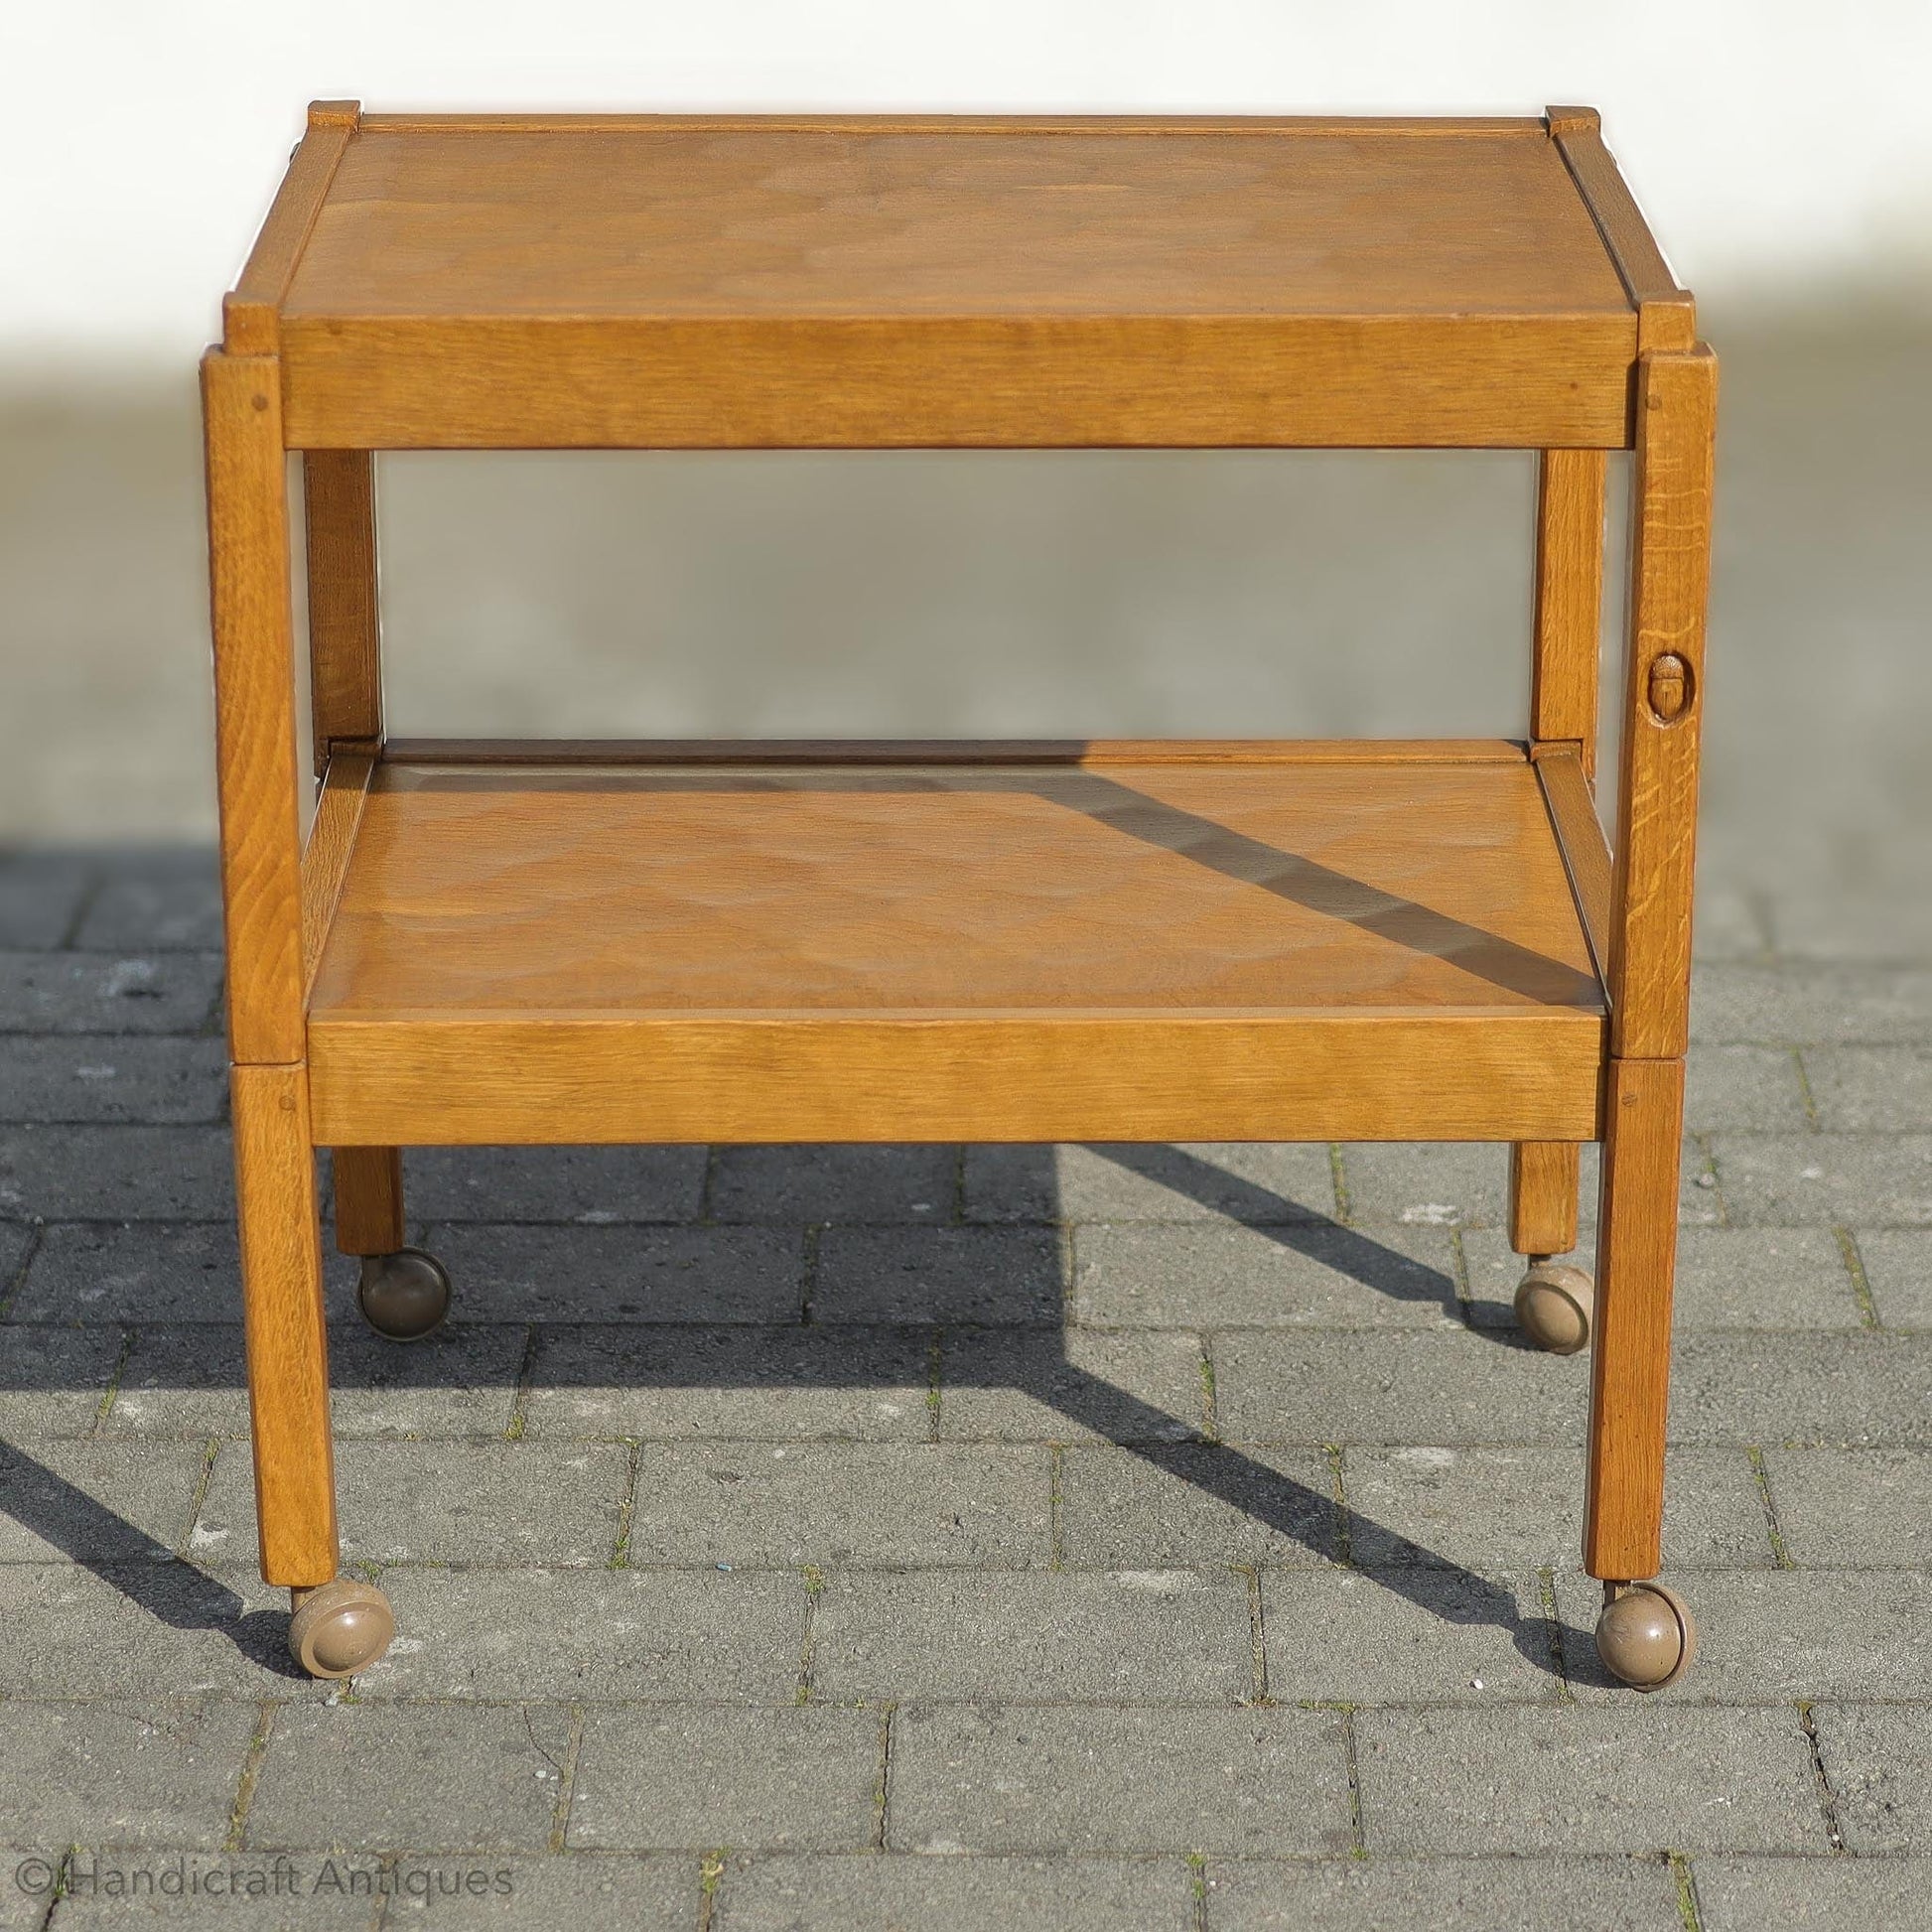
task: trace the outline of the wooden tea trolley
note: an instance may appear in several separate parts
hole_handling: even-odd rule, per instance
[[[1513,1142],[1511,1241],[1531,1261],[1517,1312],[1544,1347],[1593,1350],[1584,1561],[1606,1589],[1597,1645],[1620,1678],[1652,1688],[1690,1661],[1691,1617],[1657,1574],[1682,1107],[1717,364],[1586,109],[1515,121],[377,116],[318,103],[204,366],[234,1125],[262,1575],[292,1592],[291,1649],[310,1672],[345,1676],[379,1656],[394,1628],[381,1591],[339,1573],[314,1150],[333,1150],[339,1246],[362,1259],[362,1311],[398,1340],[440,1320],[451,1292],[441,1265],[406,1246],[398,1149],[428,1143],[1414,1140]],[[372,452],[428,449],[1064,447],[1512,447],[1541,451],[1528,742],[947,744],[527,744],[385,740],[379,676]],[[1615,847],[1601,833],[1592,791],[1607,451],[1634,450],[1629,633]],[[302,453],[317,815],[302,841],[286,452]],[[1580,1145],[1602,1142],[1597,1281],[1552,1261],[1576,1243]]]

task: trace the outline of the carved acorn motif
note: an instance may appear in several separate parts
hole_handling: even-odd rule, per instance
[[[1653,715],[1659,722],[1667,725],[1675,722],[1688,709],[1692,694],[1692,671],[1687,661],[1674,652],[1664,652],[1653,660],[1649,668],[1647,683],[1647,703]]]

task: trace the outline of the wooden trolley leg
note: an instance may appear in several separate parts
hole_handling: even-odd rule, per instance
[[[1600,450],[1549,450],[1541,454],[1538,492],[1530,737],[1538,745],[1573,747],[1587,776],[1593,770],[1596,748],[1598,657],[1604,547],[1606,453]],[[1577,1245],[1581,1148],[1572,1143],[1525,1143],[1511,1149],[1509,1217],[1511,1246],[1533,1262],[1517,1293],[1518,1323],[1536,1344],[1557,1352],[1575,1352],[1587,1343],[1590,1329],[1591,1281],[1581,1267],[1545,1265]]]
[[[1540,1259],[1574,1249],[1578,1237],[1581,1147],[1574,1143],[1522,1143],[1513,1147],[1510,1172],[1509,1216],[1511,1246],[1516,1253]]]
[[[1596,1642],[1607,1667],[1646,1689],[1679,1676],[1694,1649],[1695,1628],[1683,1603],[1651,1579],[1660,1567],[1673,1288],[1690,976],[1692,898],[1716,401],[1716,359],[1701,345],[1688,351],[1646,353],[1639,364],[1628,668],[1610,942],[1610,1055],[1605,1084],[1597,1290],[1584,1556],[1587,1569],[1607,1587]]]
[[[311,702],[316,771],[322,774],[338,752],[378,756],[383,733],[373,455],[361,450],[317,450],[303,454]],[[402,1248],[404,1239],[400,1154],[391,1148],[353,1148],[333,1150],[337,1247],[344,1253],[361,1256],[384,1255]]]
[[[404,1247],[405,1231],[401,1155],[398,1149],[379,1147],[334,1148],[332,1158],[336,1218],[336,1241],[339,1252],[353,1256],[386,1255]]]
[[[251,1422],[263,1579],[274,1584],[310,1588],[336,1578],[339,1562],[319,1229],[305,1066],[234,1066],[231,1079]]]
[[[303,887],[296,751],[286,465],[279,358],[272,353],[212,350],[203,363],[218,782],[232,1101],[251,1420],[262,1575],[291,1589],[290,1649],[299,1663],[319,1676],[345,1676],[378,1658],[393,1634],[393,1618],[379,1588],[340,1575],[313,1144],[307,1091]]]

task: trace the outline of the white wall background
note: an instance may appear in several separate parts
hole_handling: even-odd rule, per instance
[[[177,363],[214,334],[215,299],[234,273],[313,96],[358,96],[371,106],[820,107],[1536,112],[1550,100],[1598,104],[1620,158],[1689,284],[1704,294],[1829,297],[1839,282],[1932,287],[1932,0],[0,0],[0,355]]]

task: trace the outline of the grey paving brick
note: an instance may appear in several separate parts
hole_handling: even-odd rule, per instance
[[[625,1849],[860,1849],[871,1843],[880,1763],[880,1717],[874,1712],[814,1706],[771,1709],[599,1709],[586,1714],[568,1834],[572,1846]]]
[[[939,1225],[954,1219],[959,1157],[956,1146],[822,1146],[723,1147],[714,1152],[708,1211],[721,1222],[839,1223],[908,1222]]]
[[[1342,1334],[1319,1331],[1230,1331],[1212,1339],[1217,1410],[1222,1436],[1230,1442],[1432,1444],[1534,1442],[1582,1444],[1588,1407],[1586,1357],[1554,1358],[1502,1334],[1376,1330]]]
[[[187,1563],[0,1565],[0,1616],[10,1640],[0,1647],[0,1693],[61,1698],[142,1697],[161,1689],[187,1696],[215,1690],[247,1696],[305,1696],[315,1692],[287,1658],[288,1592],[261,1584],[253,1569],[255,1553],[250,1549],[236,1553],[247,1566],[211,1574]]]
[[[132,1122],[160,1123],[210,1122],[221,1119],[226,1105],[227,1067],[225,1043],[219,1039],[136,1036],[0,1035],[0,1118],[10,1123]]]
[[[1932,1847],[1932,1705],[1922,1702],[1911,1705],[1823,1704],[1814,1710],[1821,1761],[1833,1793],[1847,1849],[1855,1853],[1926,1854]]]
[[[1816,1799],[1809,1745],[1795,1710],[1746,1711],[1640,1702],[1625,1692],[1616,1707],[1398,1710],[1362,1712],[1356,1722],[1363,1832],[1370,1855],[1454,1854],[1824,1850],[1827,1830]],[[1443,1801],[1446,1766],[1454,1766],[1455,1803]]]
[[[1346,1145],[1340,1150],[1348,1218],[1357,1223],[1394,1222],[1420,1226],[1500,1225],[1506,1218],[1508,1153],[1505,1148],[1488,1145],[1367,1143]]]
[[[405,1154],[405,1203],[411,1221],[559,1222],[591,1225],[689,1221],[697,1215],[702,1197],[706,1150],[694,1146],[465,1147],[409,1149]]]
[[[1922,966],[1899,967],[1787,963],[1772,965],[1715,963],[1702,967],[1693,980],[1692,1038],[1702,1042],[1749,1041],[1806,1044],[1911,1042],[1932,1039],[1932,970]]]
[[[895,1848],[928,1852],[1217,1852],[1277,1856],[1346,1852],[1351,1837],[1342,1723],[1332,1714],[1283,1708],[1236,1711],[1095,1708],[997,1709],[917,1704],[900,1708],[894,1724],[887,1842]]]
[[[242,1309],[236,1233],[231,1220],[180,1223],[159,1222],[55,1224],[47,1228],[23,1287],[9,1311],[14,1320],[135,1323],[238,1322]],[[335,1261],[332,1272],[345,1276],[345,1266]]]
[[[1430,1927],[1431,1932],[1571,1932],[1586,1925],[1595,1932],[1683,1932],[1675,1876],[1664,1859],[1597,1857],[1585,1859],[1524,1858],[1347,1862],[1209,1861],[1204,1876],[1209,1924],[1215,1932],[1398,1932],[1402,1928]]]
[[[388,1879],[377,1860],[318,1854],[300,1858],[271,1854],[137,1852],[116,1848],[81,1848],[72,1857],[56,1922],[63,1932],[71,1928],[218,1924],[226,1932],[367,1932]]]
[[[489,1849],[540,1851],[549,1844],[569,1746],[570,1713],[554,1705],[401,1704],[371,1701],[293,1705],[277,1709],[244,1823],[243,1844],[250,1850],[341,1848],[345,1851],[469,1852]]]
[[[197,1034],[208,1023],[220,984],[219,955],[149,952],[129,954],[0,951],[0,1032],[40,1034]]]
[[[329,1346],[334,1427],[342,1438],[431,1438],[502,1436],[508,1428],[525,1341],[523,1330],[506,1326],[448,1326],[406,1346],[382,1339],[356,1319],[335,1323]],[[238,1326],[193,1325],[143,1326],[136,1332],[112,1405],[99,1426],[102,1436],[121,1438],[239,1436],[247,1433],[248,1415],[242,1335]]]
[[[1682,1696],[1719,1704],[1792,1707],[1798,1699],[1932,1698],[1932,1653],[1922,1635],[1932,1615],[1932,1579],[1916,1572],[1765,1571],[1709,1572],[1685,1578],[1682,1591],[1699,1625],[1699,1649],[1693,1672],[1683,1681]],[[1566,1621],[1565,1656],[1580,1703],[1613,1705],[1629,1695],[1609,1679],[1595,1656],[1592,1633],[1600,1602],[1600,1587],[1574,1571],[1558,1578],[1559,1599]]]
[[[233,1213],[232,1159],[226,1129],[207,1126],[16,1125],[0,1129],[0,1216],[68,1219],[225,1219]]]
[[[557,1326],[540,1329],[525,1402],[526,1431],[533,1437],[718,1438],[748,1440],[925,1440],[930,1430],[930,1333],[863,1325],[836,1327]]]
[[[75,943],[82,948],[112,950],[175,950],[219,952],[224,937],[218,870],[212,850],[141,853],[136,860],[111,865],[80,923]]]
[[[35,1444],[30,1450],[0,1441],[0,1563],[39,1563],[59,1559],[80,1562],[165,1558],[188,1538],[206,1457],[200,1445],[137,1446],[118,1444],[57,1441]]]
[[[1585,1476],[1582,1443],[1566,1454],[1535,1447],[1349,1449],[1343,1458],[1345,1493],[1351,1512],[1351,1556],[1359,1565],[1374,1566],[1416,1561],[1420,1550],[1434,1560],[1482,1567],[1574,1567],[1582,1546]],[[1664,1557],[1669,1569],[1769,1564],[1775,1560],[1756,1477],[1742,1449],[1679,1449],[1667,1459]]]
[[[965,1150],[965,1212],[970,1221],[1165,1222],[1230,1219],[1261,1225],[1331,1219],[1336,1206],[1328,1149],[1321,1145],[1254,1143],[1034,1147],[976,1145]]]
[[[44,949],[61,946],[98,880],[98,863],[88,855],[39,851],[16,851],[0,854],[0,949]]]
[[[930,1229],[834,1227],[819,1236],[817,1267],[812,1290],[813,1317],[823,1321],[959,1322],[1006,1324],[1057,1324],[1062,1318],[1065,1272],[1059,1237],[1051,1228],[935,1227]]]
[[[429,1864],[407,1858],[398,1861],[392,1882],[397,1890],[383,1921],[385,1930],[419,1923],[463,1926],[469,1932],[501,1926],[521,1932],[584,1932],[585,1928],[621,1926],[640,1932],[689,1932],[697,1922],[703,1883],[703,1866],[699,1858],[672,1856],[649,1858],[549,1856],[500,1858],[455,1867],[460,1876],[479,1869],[491,1881],[482,1895],[451,1896],[448,1865]]]
[[[1560,1695],[1552,1626],[1542,1606],[1536,1577],[1480,1576],[1464,1571],[1407,1566],[1388,1570],[1266,1570],[1261,1579],[1269,1695],[1281,1702],[1347,1702],[1355,1704],[1549,1701]]]
[[[1863,1569],[1896,1565],[1932,1570],[1932,1451],[1922,1449],[1772,1449],[1765,1453],[1767,1482],[1790,1559],[1801,1568],[1840,1567]]]
[[[11,1296],[17,1303],[24,1278],[24,1265],[36,1244],[36,1230],[28,1223],[0,1220],[0,1306],[5,1306],[5,1298]]]
[[[356,1679],[357,1696],[414,1699],[688,1700],[697,1702],[791,1703],[797,1689],[806,1621],[805,1581],[793,1572],[615,1570],[600,1566],[587,1569],[391,1570],[383,1578],[400,1632],[388,1655]]]
[[[1761,1932],[1768,1926],[1799,1926],[1807,1932],[1870,1932],[1879,1927],[1918,1932],[1932,1920],[1926,1901],[1932,1894],[1932,1859],[1764,1858],[1698,1859],[1694,1870],[1701,1932]]]
[[[1916,1230],[1859,1230],[1853,1235],[1878,1318],[1887,1326],[1907,1329],[1932,1327],[1932,1232]]]
[[[815,1607],[812,1687],[823,1700],[1123,1701],[1226,1704],[1255,1694],[1249,1603],[1246,1580],[1222,1573],[1150,1569],[1115,1573],[913,1572],[877,1575],[835,1574],[826,1578]]]
[[[627,1485],[627,1454],[621,1446],[472,1442],[345,1442],[337,1445],[336,1477],[345,1560],[378,1563],[597,1564],[608,1561],[615,1547],[621,1503]],[[190,1548],[215,1562],[237,1561],[256,1544],[256,1521],[250,1460],[245,1445],[224,1445],[218,1453]]]
[[[1459,1320],[1453,1247],[1447,1229],[1395,1227],[1363,1232],[1326,1222],[1270,1228],[1220,1225],[1093,1225],[1076,1228],[1073,1239],[1073,1311],[1079,1322],[1156,1327],[1439,1325]]]
[[[1053,1932],[1118,1932],[1129,1926],[1152,1932],[1190,1932],[1194,1918],[1192,1873],[1181,1860],[1141,1860],[795,1856],[730,1861],[713,1906],[712,1932],[965,1932],[965,1928],[1051,1928]]]
[[[1320,1450],[1246,1451],[1211,1443],[1146,1449],[1076,1448],[1062,1456],[1060,1479],[1060,1547],[1064,1561],[1075,1565],[1130,1567],[1195,1564],[1305,1564],[1331,1561],[1338,1552],[1339,1523],[1330,1467]]]
[[[1732,1219],[1739,1223],[1916,1225],[1932,1224],[1932,1135],[1859,1136],[1818,1134],[1801,1136],[1718,1137],[1712,1145],[1721,1185]]]
[[[1813,1048],[1804,1053],[1804,1064],[1821,1127],[1829,1131],[1863,1132],[1932,1131],[1932,1046]]]
[[[0,1435],[17,1442],[48,1436],[71,1436],[87,1433],[92,1427],[122,1352],[123,1338],[119,1329],[41,1327],[0,1324]]]
[[[466,1320],[794,1322],[800,1317],[803,1242],[800,1232],[759,1228],[558,1227],[452,1223],[431,1229],[427,1244],[450,1270]]]
[[[1806,1131],[1810,1125],[1796,1055],[1788,1048],[1747,1044],[1699,1044],[1690,1050],[1687,1063],[1686,1128],[1689,1133]]]
[[[1863,1317],[1836,1236],[1827,1228],[1681,1228],[1673,1318],[1677,1328],[1858,1328]],[[1526,1266],[1499,1230],[1470,1230],[1463,1235],[1472,1323],[1505,1328],[1514,1325],[1513,1298]],[[1593,1238],[1587,1229],[1582,1251],[1572,1258],[1587,1270],[1594,1267]]]
[[[191,1849],[220,1845],[256,1721],[254,1705],[234,1700],[181,1700],[79,1704],[0,1703],[0,1809],[9,1836],[48,1851],[55,1858],[70,1844],[161,1845]]]
[[[1050,1452],[1040,1448],[921,1444],[785,1445],[745,1444],[663,1444],[643,1451],[629,1543],[631,1563],[861,1564],[1044,1565],[1050,1556]]]
[[[1174,1442],[1204,1433],[1205,1359],[1200,1339],[1189,1333],[1156,1332],[1123,1335],[1072,1328],[1015,1331],[955,1330],[943,1343],[940,1430],[942,1439],[1077,1442]]]
[[[1932,1443],[1932,1334],[1851,1331],[1840,1333],[1681,1334],[1674,1349],[1670,1424],[1673,1440],[1708,1443],[1856,1445]]]

